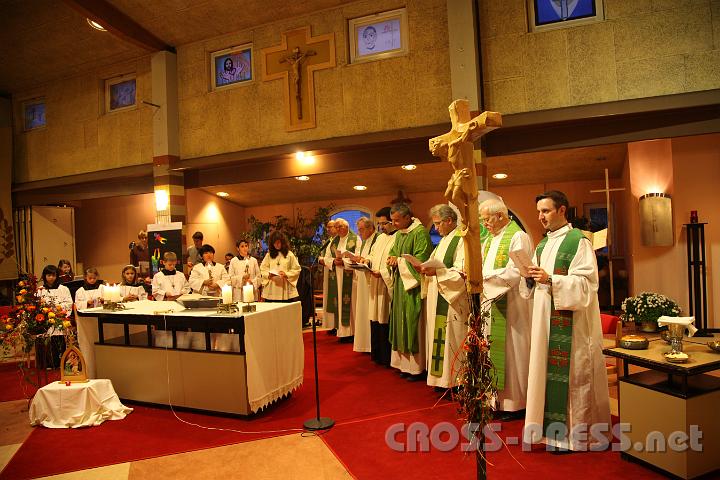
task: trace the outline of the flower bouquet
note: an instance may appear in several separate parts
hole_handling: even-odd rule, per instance
[[[621,316],[624,322],[634,322],[643,332],[654,332],[658,330],[657,319],[663,315],[672,316],[678,316],[681,310],[676,302],[662,294],[647,292],[642,292],[636,296],[626,298],[622,303],[621,308],[623,312]]]
[[[43,342],[46,346],[50,341],[51,336],[61,334],[66,337],[73,334],[73,328],[68,316],[68,312],[47,297],[43,298],[39,295],[36,276],[29,275],[20,279],[15,288],[15,305],[9,313],[0,319],[0,341],[3,357],[7,357],[13,352],[21,351],[23,356],[19,366],[22,370],[25,365],[29,365],[30,358],[38,343]],[[23,378],[32,383],[25,373]]]

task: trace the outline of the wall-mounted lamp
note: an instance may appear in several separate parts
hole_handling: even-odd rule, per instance
[[[163,189],[156,189],[155,192],[156,208],[157,212],[163,212],[167,210],[169,205],[169,195],[167,190]]]
[[[645,246],[673,246],[674,240],[672,225],[672,210],[671,195],[663,193],[649,193],[640,197],[639,201],[641,232],[641,243]]]

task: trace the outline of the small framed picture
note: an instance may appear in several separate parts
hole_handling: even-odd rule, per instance
[[[253,80],[252,44],[247,44],[211,53],[210,78],[211,90],[223,89],[232,86],[249,83]]]
[[[45,99],[35,99],[23,103],[22,106],[24,131],[28,131],[38,129],[46,126],[45,107]]]
[[[403,55],[408,52],[408,30],[407,13],[405,8],[394,10],[354,19],[349,20],[350,58],[351,63],[355,63]]]
[[[137,102],[136,81],[135,75],[132,74],[105,80],[105,99],[106,113],[113,112],[135,108]]]
[[[540,31],[550,29],[562,28],[576,25],[579,23],[585,23],[603,20],[604,16],[602,0],[527,0],[528,4],[529,26],[531,31]]]

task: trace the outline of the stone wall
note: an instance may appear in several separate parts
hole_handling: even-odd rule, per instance
[[[479,0],[483,64],[485,108],[506,113],[513,113],[714,89],[720,88],[720,0],[604,0],[605,20],[573,27],[528,34],[526,0]]]

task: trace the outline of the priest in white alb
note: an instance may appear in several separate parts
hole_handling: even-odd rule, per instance
[[[384,207],[375,213],[378,229],[380,233],[371,249],[368,264],[370,269],[369,302],[369,310],[368,315],[371,326],[371,359],[378,364],[388,366],[390,365],[391,347],[389,341],[389,326],[390,306],[393,289],[393,275],[386,263],[395,240],[395,229],[390,219],[390,207]]]
[[[348,222],[344,219],[339,218],[335,220],[336,236],[330,244],[328,254],[324,259],[325,264],[331,267],[328,275],[327,310],[325,314],[332,317],[337,330],[337,335],[342,343],[352,343],[354,332],[354,313],[352,307],[352,297],[353,269],[347,266],[349,260],[346,255],[355,251],[358,237],[350,231]]]
[[[534,265],[529,267],[529,278],[520,282],[521,295],[533,298],[533,308],[528,393],[523,440],[526,444],[543,442],[556,451],[583,451],[607,441],[604,437],[610,431],[610,416],[607,377],[602,347],[601,321],[597,294],[598,286],[598,273],[595,255],[589,240],[577,229],[572,228],[565,217],[569,204],[564,192],[550,191],[536,197],[540,223],[547,231],[546,237],[539,243],[533,256]]]
[[[495,368],[498,394],[496,401],[496,410],[508,413],[524,410],[526,403],[530,346],[531,320],[532,306],[530,300],[521,296],[518,288],[521,281],[525,282],[510,256],[510,252],[523,251],[527,258],[531,258],[533,254],[532,241],[516,222],[509,218],[507,207],[501,199],[489,199],[479,204],[480,218],[489,234],[483,243],[483,291],[486,298],[492,301],[490,320],[485,333],[491,340],[490,356]]]
[[[332,269],[332,264],[326,264],[325,258],[330,257],[330,245],[336,235],[335,222],[334,220],[329,220],[326,225],[326,233],[327,239],[321,246],[320,251],[320,255],[318,259],[318,263],[323,266],[323,304],[322,311],[323,313],[322,326],[328,329],[332,333],[336,333],[332,330],[336,329],[336,325],[334,323],[335,318],[333,314],[328,314],[327,303],[329,282],[328,281],[329,273]]]
[[[353,281],[352,306],[354,313],[354,334],[353,351],[369,353],[371,349],[371,330],[369,315],[369,285],[371,276],[366,268],[355,269]],[[357,243],[354,255],[350,257],[353,262],[364,265],[368,264],[370,252],[378,235],[372,220],[366,217],[361,217],[356,222],[358,233],[360,238]]]
[[[463,271],[465,255],[463,239],[457,229],[457,214],[447,203],[431,207],[430,216],[435,227],[442,238],[430,257],[441,262],[445,266],[439,267],[426,266],[421,269],[427,287],[426,306],[426,329],[427,335],[426,348],[428,364],[427,384],[439,389],[452,388],[457,384],[456,376],[462,361],[462,346],[468,331],[468,317],[469,313],[468,294]]]

